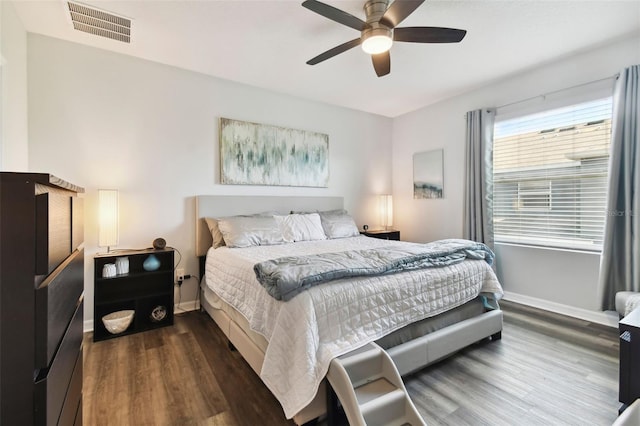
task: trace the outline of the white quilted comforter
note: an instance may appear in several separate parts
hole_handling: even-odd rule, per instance
[[[275,300],[258,282],[252,269],[255,263],[280,257],[372,248],[401,243],[359,236],[350,238],[231,249],[224,247],[209,250],[206,265],[206,284],[225,301],[236,308],[249,322],[251,329],[264,336],[269,342],[260,376],[282,405],[286,416],[290,418],[311,402],[333,358],[362,346],[413,322],[433,316],[472,300],[482,292],[499,299],[502,295],[502,289],[490,266],[484,260],[468,260],[451,266],[404,272],[382,276],[338,280],[311,288],[286,302]]]

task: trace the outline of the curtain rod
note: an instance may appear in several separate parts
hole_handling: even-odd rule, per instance
[[[549,92],[544,94],[533,96],[529,98],[509,103],[496,107],[494,108],[499,109],[514,105],[521,103],[527,102],[539,98],[544,98],[548,96],[569,90],[601,82],[612,79],[616,79],[619,77],[619,73],[612,76],[588,82],[583,83],[569,87]]]

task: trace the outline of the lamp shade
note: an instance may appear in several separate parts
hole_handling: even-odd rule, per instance
[[[98,190],[99,202],[99,215],[98,244],[99,247],[107,247],[108,252],[110,246],[114,246],[118,244],[118,218],[119,214],[118,207],[118,190]]]
[[[380,204],[381,220],[382,224],[386,229],[390,228],[393,224],[393,202],[392,195],[385,194],[380,196]]]

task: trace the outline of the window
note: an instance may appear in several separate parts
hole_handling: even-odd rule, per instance
[[[606,206],[608,161],[611,131],[611,97],[597,100],[504,120],[497,116],[494,131],[493,174],[494,230],[496,242],[507,242],[563,248],[599,251],[602,247]]]

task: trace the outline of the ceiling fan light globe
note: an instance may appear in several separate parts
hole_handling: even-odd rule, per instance
[[[373,35],[364,40],[362,44],[362,48],[366,53],[371,54],[377,54],[382,53],[387,51],[391,48],[393,41],[389,36],[385,35]]]

